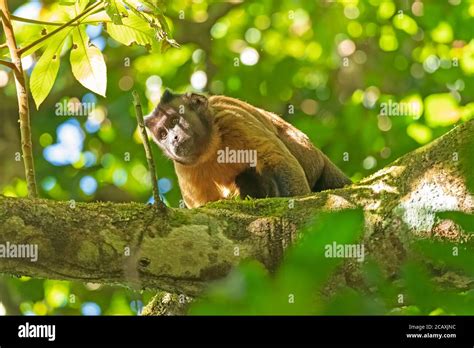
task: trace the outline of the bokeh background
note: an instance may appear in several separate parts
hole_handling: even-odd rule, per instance
[[[171,48],[163,53],[158,50],[149,52],[143,47],[121,45],[108,36],[101,25],[89,26],[87,32],[93,43],[102,50],[106,58],[108,72],[107,98],[89,92],[73,78],[67,53],[62,59],[58,77],[51,93],[38,111],[31,102],[32,127],[36,169],[41,197],[57,200],[151,202],[151,184],[146,172],[146,162],[137,130],[130,92],[135,89],[141,93],[145,111],[151,113],[165,87],[178,91],[194,91],[232,96],[277,113],[302,130],[345,172],[356,181],[448,131],[454,125],[470,118],[474,113],[474,0],[412,1],[369,0],[359,1],[312,1],[302,0],[223,2],[179,0],[169,2],[166,13],[175,39],[181,44],[181,49]],[[0,314],[42,315],[47,314],[133,314],[150,299],[152,293],[102,285],[1,276],[0,281]],[[22,163],[16,158],[20,148],[15,89],[12,73],[0,66],[0,194],[22,198],[27,192]],[[170,206],[179,207],[181,197],[172,164],[154,147],[161,194]],[[15,15],[39,19],[50,10],[51,1],[10,1],[9,5]],[[95,107],[87,117],[56,116],[57,103],[75,104],[79,102],[94,103]],[[406,116],[381,116],[381,104],[390,102],[407,103],[417,107]],[[15,27],[19,41],[39,33],[41,26],[20,23]],[[31,72],[38,56],[32,55],[22,59],[28,76]]]

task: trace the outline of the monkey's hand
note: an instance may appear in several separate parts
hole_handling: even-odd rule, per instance
[[[250,197],[254,198],[277,197],[288,197],[307,194],[311,192],[304,171],[296,160],[289,163],[282,163],[265,165],[257,169],[251,168],[238,175],[235,181],[240,191],[241,198]]]
[[[267,197],[289,197],[307,194],[311,192],[311,190],[309,186],[304,172],[298,163],[287,163],[285,164],[281,163],[281,164],[264,168],[262,172],[263,183],[267,190]]]

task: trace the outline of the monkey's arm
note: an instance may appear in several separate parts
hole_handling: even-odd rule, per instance
[[[259,145],[257,153],[258,163],[256,168],[250,168],[239,174],[236,178],[235,183],[239,188],[241,198],[250,197],[254,198],[275,197],[288,197],[307,194],[312,191],[308,183],[303,169],[299,163],[278,139],[272,139],[272,145],[270,148]]]
[[[312,189],[313,192],[317,192],[329,189],[341,188],[347,185],[351,185],[352,181],[334,164],[324,155],[324,167],[318,179]]]
[[[307,194],[311,192],[310,188],[303,173],[301,168],[293,167],[283,164],[264,167],[259,174],[253,169],[249,169],[238,175],[235,182],[239,189],[241,198],[250,197],[254,198],[277,197],[289,197]]]
[[[291,163],[292,161],[289,163],[281,163],[264,168],[262,172],[263,181],[269,189],[269,197],[289,197],[307,194],[311,192],[311,190],[307,182],[304,172],[298,163]]]
[[[286,197],[306,194],[311,192],[305,173],[301,165],[273,130],[265,127],[253,117],[246,117],[231,110],[225,110],[217,119],[221,132],[226,131],[222,135],[226,146],[232,149],[242,149],[250,151],[256,151],[256,167],[248,166],[235,177],[235,183],[238,187],[242,198],[249,196],[253,198],[274,197]]]

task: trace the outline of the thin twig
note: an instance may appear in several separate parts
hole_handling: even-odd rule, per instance
[[[16,41],[12,24],[10,18],[10,12],[8,7],[7,0],[0,0],[0,16],[2,19],[2,25],[5,35],[6,41],[9,51],[11,60],[14,65],[14,73],[17,96],[20,127],[21,145],[26,179],[29,197],[34,198],[38,197],[32,145],[31,133],[31,129],[27,86],[18,47]]]
[[[14,63],[2,60],[0,60],[0,65],[3,65],[13,70],[15,69],[15,65]]]
[[[135,108],[136,116],[145,152],[148,165],[149,172],[153,187],[153,193],[155,205],[162,210],[166,211],[167,209],[159,194],[159,191],[157,179],[155,166],[153,156],[149,142],[145,127],[142,110],[139,94],[134,90],[132,93],[133,97],[133,101]]]
[[[77,16],[46,35],[24,47],[20,49],[19,48],[19,52],[20,56],[27,51],[33,47],[47,39],[53,35],[54,35],[63,29],[71,25],[75,22],[77,21],[88,14],[98,6],[102,4],[103,5],[102,1],[98,1],[86,9],[80,14]]]
[[[33,24],[52,26],[63,26],[68,24],[65,22],[52,22],[33,19],[21,17],[13,15],[11,15],[11,19],[15,21]],[[84,23],[88,24],[97,23],[112,22],[112,20],[104,19],[96,19],[98,20],[88,21]],[[98,9],[92,13],[90,13],[91,16],[103,10],[103,9],[98,8],[100,9]],[[77,26],[85,22],[83,22],[78,23],[73,23],[69,25],[71,26]],[[2,45],[0,45],[0,48],[2,48]]]
[[[45,25],[56,26],[61,26],[65,24],[65,23],[52,22],[44,21],[33,19],[21,17],[13,15],[10,16],[11,20],[16,21],[28,23],[33,24]]]

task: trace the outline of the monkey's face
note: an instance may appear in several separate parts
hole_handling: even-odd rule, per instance
[[[212,121],[208,111],[207,98],[204,96],[196,94],[173,94],[167,89],[163,95],[159,104],[155,109],[152,114],[145,118],[145,125],[151,132],[156,143],[169,158],[181,164],[190,165],[198,163],[201,154],[204,153],[210,140],[212,127]]]

